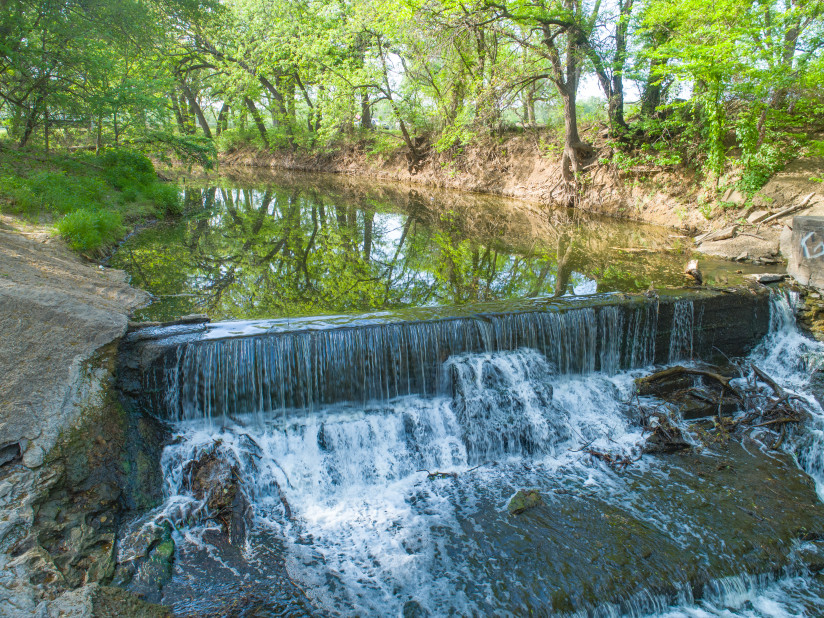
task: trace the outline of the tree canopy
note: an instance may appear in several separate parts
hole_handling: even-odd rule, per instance
[[[645,145],[669,160],[692,163],[710,175],[722,173],[732,136],[746,166],[745,181],[755,184],[776,165],[779,133],[824,114],[824,3],[820,0],[545,0],[336,0],[0,0],[0,116],[9,142],[53,148],[145,147],[196,158],[213,142],[223,151],[251,144],[262,149],[328,149],[343,140],[372,140],[373,147],[403,148],[413,172],[430,151],[464,147],[479,137],[514,129],[559,128],[563,177],[573,183],[593,157],[592,145],[580,135],[581,89],[598,89],[601,102],[595,107],[620,151]]]

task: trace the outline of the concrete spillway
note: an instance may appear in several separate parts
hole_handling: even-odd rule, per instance
[[[769,325],[768,292],[762,288],[737,288],[723,291],[690,289],[669,290],[647,295],[610,294],[561,299],[538,299],[450,308],[436,308],[367,315],[155,327],[135,330],[126,335],[121,350],[120,389],[145,411],[170,421],[251,414],[271,416],[299,413],[342,402],[363,403],[388,400],[412,394],[426,396],[444,393],[452,387],[444,362],[456,354],[510,351],[521,348],[538,350],[558,374],[612,373],[623,369],[683,359],[743,355],[767,333]]]

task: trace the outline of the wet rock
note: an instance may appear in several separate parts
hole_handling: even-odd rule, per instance
[[[680,428],[676,425],[665,414],[657,413],[651,417],[646,429],[651,430],[651,433],[647,439],[642,450],[646,454],[667,454],[682,451],[690,448],[691,444],[686,441]]]
[[[741,407],[738,400],[732,398],[719,396],[720,395],[707,390],[689,389],[689,390],[676,393],[666,400],[675,405],[684,420],[695,420],[720,415],[732,415]]]
[[[163,438],[145,427],[142,434],[137,430],[139,415],[131,415],[122,408],[113,389],[111,375],[114,350],[110,349],[95,360],[91,375],[98,376],[100,389],[93,399],[87,401],[82,422],[65,431],[52,450],[44,454],[37,444],[29,442],[20,460],[29,467],[8,464],[2,468],[10,483],[0,501],[5,509],[18,509],[0,532],[0,547],[14,563],[17,581],[28,585],[27,602],[40,604],[45,616],[70,611],[72,606],[88,608],[91,602],[86,594],[94,585],[111,581],[116,572],[115,544],[119,524],[133,495],[146,490],[137,478],[137,466],[130,465],[129,451],[146,459],[143,473],[160,464],[141,450],[147,441],[156,443],[158,458]],[[35,608],[29,607],[18,615],[31,615]],[[152,507],[153,500],[144,500],[141,504]],[[158,483],[149,492],[161,492]],[[150,473],[143,481],[155,482]],[[15,595],[23,594],[19,584]]]
[[[767,284],[780,282],[786,279],[787,275],[778,273],[764,273],[760,274],[746,275],[745,278],[751,279],[761,284]],[[777,263],[777,260],[762,259],[759,263]]]
[[[228,535],[233,544],[242,544],[245,538],[250,506],[242,490],[242,484],[237,467],[222,456],[219,441],[210,450],[204,451],[198,459],[190,462],[184,468],[183,473],[188,482],[187,488],[191,491],[194,497],[204,502],[208,516],[221,524],[224,533]]]
[[[135,589],[143,592],[147,587],[152,590],[161,590],[171,578],[175,551],[175,543],[171,535],[171,528],[167,525],[163,530],[163,534],[149,552],[148,559],[139,566],[135,579],[137,583]]]
[[[149,618],[166,618],[172,615],[170,610],[160,605],[149,603],[120,588],[109,586],[97,586],[97,592],[93,596],[93,616],[102,618],[116,616],[120,617]]]
[[[420,604],[420,603],[414,600],[410,600],[404,603],[402,611],[402,618],[423,618],[428,615],[428,614]]]
[[[809,335],[819,340],[824,341],[824,302],[819,293],[813,292],[808,288],[805,288],[802,297],[802,305],[797,311],[797,323],[800,329]]]
[[[813,540],[801,544],[797,550],[796,554],[800,562],[812,572],[817,573],[824,571],[824,542],[821,540]]]
[[[541,496],[537,490],[519,490],[510,500],[507,506],[510,515],[518,515],[525,511],[543,504]]]

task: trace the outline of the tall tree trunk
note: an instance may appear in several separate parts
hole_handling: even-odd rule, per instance
[[[565,133],[564,150],[562,158],[562,170],[563,178],[567,181],[573,180],[575,175],[581,171],[581,164],[579,154],[582,144],[579,136],[577,124],[577,110],[576,108],[577,96],[576,88],[567,88],[560,89],[563,105],[565,128]]]
[[[261,136],[262,141],[267,149],[269,148],[269,141],[267,131],[264,123],[254,103],[251,98],[245,96],[244,101],[256,125]]]
[[[666,60],[654,58],[650,62],[649,72],[645,83],[642,90],[640,114],[645,117],[650,118],[655,117],[657,108],[662,104],[663,96],[663,91],[662,82]]]
[[[370,103],[367,89],[363,87],[361,95],[361,130],[372,130],[372,120],[371,105]]]
[[[49,114],[48,105],[46,102],[44,105],[44,112],[43,116],[44,120],[44,146],[45,152],[48,156],[50,150],[49,133]]]
[[[221,133],[227,129],[228,125],[228,117],[230,109],[228,103],[224,102],[221,107],[216,122],[216,136],[220,136]]]
[[[205,136],[210,139],[213,137],[207,120],[204,115],[201,107],[198,102],[196,97],[188,85],[182,79],[180,83],[184,95],[188,101],[190,109],[197,119]]]
[[[20,147],[22,148],[26,146],[36,127],[36,121],[39,114],[39,106],[42,99],[40,96],[35,99],[34,105],[29,109],[29,113],[27,114],[25,127],[20,142]]]
[[[535,112],[535,103],[534,94],[535,90],[534,86],[530,86],[527,90],[525,98],[526,120],[528,126],[533,127],[537,126]]]
[[[179,105],[178,100],[176,96],[171,96],[172,107],[178,127],[179,132],[184,136],[187,132],[182,112]]]

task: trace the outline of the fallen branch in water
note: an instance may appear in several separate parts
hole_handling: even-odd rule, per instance
[[[736,389],[730,385],[730,379],[718,373],[706,370],[695,368],[687,368],[679,365],[662,370],[648,376],[640,378],[636,381],[639,386],[645,386],[652,388],[656,382],[683,375],[687,376],[691,375],[698,376],[714,380],[718,383],[726,390],[731,393],[738,399],[743,399],[741,393]]]
[[[613,467],[619,468],[624,468],[640,460],[641,456],[634,459],[628,456],[602,452],[591,449],[587,449],[582,452],[585,452],[591,456],[604,462]]]
[[[416,472],[425,472],[427,475],[427,479],[430,480],[438,479],[453,478],[458,479],[458,472],[443,472],[439,471],[431,472],[425,469],[421,469]]]
[[[787,398],[786,392],[768,375],[760,369],[754,364],[751,363],[750,365],[755,375],[769,386],[779,398],[783,400]]]

